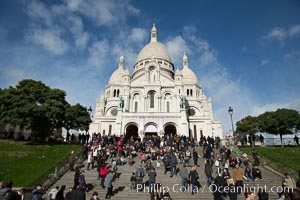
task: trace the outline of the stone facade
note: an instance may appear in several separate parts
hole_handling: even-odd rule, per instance
[[[128,69],[124,70],[124,64],[125,60],[123,56],[120,57],[118,69],[112,74],[103,94],[96,102],[96,108],[93,122],[90,126],[89,133],[94,133],[124,135],[129,138],[143,138],[145,134],[153,134],[162,135],[171,133],[172,134],[185,135],[199,140],[202,133],[204,136],[223,137],[221,123],[218,121],[214,121],[212,109],[212,100],[204,95],[203,91],[194,72],[189,67],[188,58],[184,53],[183,60],[183,69],[174,71],[174,65],[170,56],[164,45],[157,41],[157,31],[154,25],[151,31],[151,41],[140,52],[137,57],[132,75],[130,73]]]

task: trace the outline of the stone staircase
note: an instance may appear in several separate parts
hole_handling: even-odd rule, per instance
[[[170,172],[164,173],[164,167],[156,168],[157,177],[156,182],[161,184],[165,189],[165,190],[169,189],[169,192],[173,200],[180,199],[213,199],[213,196],[205,180],[204,169],[204,161],[205,160],[201,159],[197,162],[200,163],[200,167],[196,168],[200,177],[200,182],[202,186],[199,190],[199,192],[193,195],[191,193],[191,189],[189,186],[189,190],[185,192],[180,192],[181,184],[181,179],[179,175],[177,176],[170,177]],[[135,164],[132,166],[126,165],[122,166],[118,166],[118,171],[120,175],[119,179],[113,182],[113,188],[114,194],[111,199],[125,200],[125,199],[148,200],[151,198],[146,186],[145,190],[141,191],[134,190],[130,188],[130,179],[132,172],[135,172],[140,162],[140,158],[135,158]],[[263,180],[253,181],[244,181],[244,184],[248,187],[266,186],[269,191],[272,186],[276,186],[276,187],[281,185],[281,177],[260,166],[263,176]],[[99,193],[99,198],[104,199],[106,192],[105,188],[100,187],[100,180],[97,180],[97,173],[96,168],[90,170],[86,170],[86,162],[85,165],[82,169],[85,170],[85,174],[86,182],[92,187],[90,191],[86,193],[87,200],[91,198],[93,192],[96,191]],[[74,172],[67,172],[63,177],[54,184],[54,186],[66,185],[66,191],[73,186],[73,182]],[[278,197],[277,193],[273,193],[269,192],[269,199],[277,199]],[[239,200],[245,199],[244,195],[243,193],[238,195]],[[144,183],[148,178],[147,174],[144,178]],[[189,171],[191,167],[187,167]],[[45,200],[47,197],[45,194]],[[213,176],[217,174],[214,173]]]

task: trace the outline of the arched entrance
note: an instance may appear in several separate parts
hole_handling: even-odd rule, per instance
[[[148,124],[147,126],[146,124],[145,131],[145,136],[150,136],[157,135],[158,130],[157,129],[156,125],[152,124]]]
[[[131,139],[135,140],[139,138],[138,132],[138,128],[137,125],[133,124],[131,124],[127,126],[126,129],[126,134],[125,136],[127,140],[131,140]]]
[[[165,134],[168,135],[170,134],[174,136],[175,135],[177,135],[177,130],[174,124],[167,124],[164,129]]]

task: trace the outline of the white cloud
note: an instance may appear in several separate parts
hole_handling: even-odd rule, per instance
[[[216,62],[216,55],[215,51],[213,51],[205,50],[200,57],[201,61],[201,65],[206,66],[210,64],[214,64],[212,63]]]
[[[175,65],[179,65],[180,62],[180,67],[182,62],[182,58],[184,54],[185,51],[188,54],[190,51],[187,45],[185,40],[180,36],[175,36],[177,37],[172,38],[168,41],[166,42],[166,46],[170,54],[172,59],[175,64]]]
[[[171,54],[174,64],[177,65],[181,66],[182,61],[181,60],[182,57],[184,52],[187,52],[188,56],[191,55],[197,58],[197,64],[202,67],[205,67],[210,65],[214,65],[214,66],[218,65],[217,52],[212,48],[211,48],[209,43],[205,40],[197,35],[197,29],[193,26],[185,26],[183,29],[184,31],[182,36],[176,36],[172,38],[169,38],[167,42],[165,43],[170,54]]]
[[[261,106],[253,105],[253,108],[251,114],[253,116],[257,116],[267,111],[275,111],[280,108],[284,108],[293,109],[299,111],[300,111],[300,99],[296,99],[294,100],[286,103],[274,102],[276,103],[266,104]]]
[[[263,61],[262,59],[260,65],[263,66],[269,63],[269,61],[267,59],[263,59]]]
[[[292,51],[288,53],[287,53],[284,58],[290,60],[295,60],[300,61],[300,52],[298,51]]]
[[[32,0],[26,3],[25,9],[25,13],[29,16],[31,20],[35,22],[39,22],[41,21],[47,26],[52,26],[53,24],[53,16],[49,7],[48,7],[44,4],[38,1]]]
[[[72,26],[71,25],[70,29],[73,35],[75,41],[75,45],[76,47],[82,49],[80,48],[85,48],[89,39],[89,34],[83,30],[83,24],[81,18],[77,16],[69,16],[69,21],[71,22]]]
[[[100,68],[104,69],[104,64],[107,60],[108,59],[107,57],[109,49],[109,45],[110,46],[107,41],[101,40],[103,41],[99,41],[95,42],[89,50],[90,57],[89,58],[89,63],[94,66],[100,67]]]
[[[15,85],[21,80],[25,78],[26,78],[25,72],[23,70],[14,68],[12,67],[8,67],[2,66],[4,67],[0,67],[0,73],[2,78],[7,80],[6,81],[10,84],[8,85]]]
[[[69,8],[69,9],[73,10],[77,10],[82,2],[84,1],[82,0],[67,0],[67,5]]]
[[[136,8],[133,6],[129,4],[127,6],[127,12],[133,15],[139,15],[140,14],[140,10],[137,8]]]
[[[49,5],[43,3],[35,0],[31,0],[28,4],[25,5],[25,11],[31,20],[28,29],[28,38],[32,39],[33,43],[38,44],[42,44],[43,47],[53,53],[59,55],[65,54],[67,50],[72,48],[66,48],[74,46],[78,49],[81,50],[85,48],[88,42],[90,37],[88,33],[84,31],[84,26],[81,17],[72,11],[63,3],[59,4],[55,4]],[[73,2],[72,7],[76,7],[76,1]],[[73,37],[73,39],[68,39],[70,33]],[[35,33],[42,33],[41,37]],[[45,37],[47,36],[51,37],[47,40]],[[60,50],[56,48],[62,48]]]
[[[103,25],[110,26],[117,23],[121,21],[124,21],[128,15],[137,15],[139,14],[139,10],[131,5],[130,5],[128,1],[108,0],[97,0],[99,1],[89,0],[84,1],[76,0],[67,0],[67,4],[68,8],[74,11],[81,13],[81,14],[86,16],[92,20],[96,25]]]
[[[148,34],[148,33],[145,29],[139,28],[134,28],[130,30],[132,31],[131,32],[129,36],[129,39],[130,37],[131,41],[135,42],[139,43],[137,42],[141,42],[145,40]]]
[[[137,56],[139,50],[149,41],[148,39],[150,35],[150,31],[142,28],[136,27],[134,27],[130,29],[124,29],[114,36],[113,40],[110,43],[110,50],[111,54],[110,55],[113,60],[115,60],[116,64],[122,54],[125,58],[125,67],[129,66],[129,70],[132,70],[132,68],[135,63]],[[117,68],[117,63],[116,66]]]
[[[290,27],[289,31],[289,35],[292,37],[296,36],[300,36],[300,24],[298,25],[297,25]]]
[[[61,55],[65,53],[68,49],[69,47],[67,43],[61,38],[59,29],[53,30],[55,29],[50,30],[44,29],[34,29],[30,34],[29,32],[28,39],[29,39],[34,43],[38,45],[42,45],[44,48],[57,55]]]
[[[272,39],[273,39],[281,41],[285,39],[287,35],[287,33],[285,29],[281,27],[276,27],[274,28],[263,38],[271,40]]]
[[[289,37],[292,38],[299,36],[300,36],[300,24],[296,25],[295,25],[288,28],[278,27],[274,27],[268,34],[263,37],[264,39],[273,40],[277,40],[283,43],[283,41]]]

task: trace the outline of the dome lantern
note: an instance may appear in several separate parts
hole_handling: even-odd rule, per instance
[[[119,61],[119,69],[123,69],[125,60],[123,55],[121,55]]]
[[[160,59],[168,62],[172,64],[173,64],[172,60],[167,50],[162,43],[158,42],[157,37],[157,30],[155,26],[155,24],[153,24],[153,26],[151,30],[151,39],[149,43],[145,46],[142,49],[139,53],[138,55],[135,63],[137,63],[144,60],[154,58]]]
[[[155,26],[155,24],[153,24],[153,26],[151,30],[151,42],[157,42],[157,30]]]
[[[185,52],[184,51],[183,62],[183,68],[188,68],[188,58]]]

